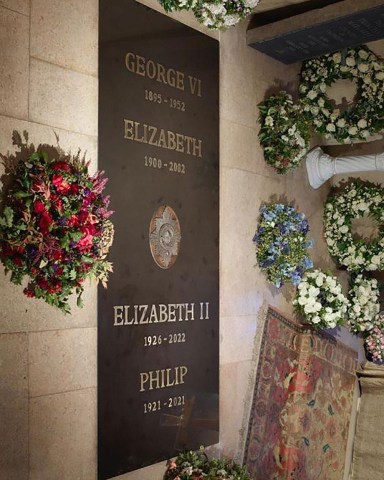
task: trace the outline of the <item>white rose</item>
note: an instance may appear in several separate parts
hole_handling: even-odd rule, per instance
[[[353,311],[356,313],[360,313],[361,309],[359,305],[360,304],[355,304],[353,307]]]
[[[358,131],[356,127],[354,126],[352,126],[348,128],[348,133],[351,135],[356,135]]]
[[[346,124],[346,123],[345,119],[342,118],[338,120],[336,125],[341,128],[344,128]]]
[[[359,57],[363,59],[367,59],[368,55],[368,54],[369,53],[364,50],[359,50],[358,55],[359,53]]]
[[[358,69],[359,71],[364,73],[368,71],[369,69],[369,68],[368,64],[364,63],[358,65]]]
[[[346,60],[346,64],[351,67],[355,66],[356,63],[354,57],[347,57]]]
[[[317,96],[318,95],[316,91],[312,90],[311,90],[307,93],[307,97],[311,100],[315,99]]]
[[[377,72],[375,76],[377,80],[384,80],[384,72]]]
[[[359,123],[357,124],[360,129],[363,129],[367,127],[367,121],[365,119],[361,119],[357,122]]]
[[[265,124],[268,126],[273,126],[274,122],[273,117],[269,116],[268,115],[265,119]]]
[[[323,98],[319,98],[317,102],[320,107],[324,107],[325,102]]]
[[[337,64],[341,62],[341,53],[339,52],[335,53],[334,53],[332,57],[333,62]]]
[[[313,317],[311,321],[312,321],[312,323],[316,324],[320,322],[321,320],[321,318],[320,317],[316,315],[316,316]]]
[[[336,130],[336,128],[334,124],[333,123],[329,123],[328,125],[327,123],[326,130],[329,132],[335,132]]]

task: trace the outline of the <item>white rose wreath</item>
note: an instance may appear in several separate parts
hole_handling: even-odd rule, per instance
[[[324,219],[325,238],[330,254],[338,259],[339,263],[352,272],[384,270],[384,190],[381,186],[365,183],[355,183],[348,185],[338,194],[331,196],[325,204]],[[378,223],[379,231],[379,236],[370,243],[354,238],[352,232],[352,219],[366,216],[370,217]]]
[[[301,80],[299,91],[303,108],[317,132],[329,138],[333,138],[342,143],[349,143],[355,140],[366,140],[368,136],[376,133],[384,128],[384,62],[365,46],[347,49],[340,52],[332,53],[304,62],[301,74]],[[327,87],[340,79],[348,79],[357,84],[357,102],[343,112],[336,108],[326,94]]]
[[[342,288],[336,277],[325,273],[318,269],[311,272],[305,273],[301,282],[298,287],[297,295],[293,302],[293,304],[301,315],[305,317],[308,322],[318,329],[325,328],[334,328],[339,325],[343,324],[348,305],[348,301],[342,292]]]
[[[380,310],[380,293],[377,280],[367,278],[360,274],[352,280],[348,296],[350,304],[348,311],[348,324],[351,331],[355,333],[372,330],[377,323]]]

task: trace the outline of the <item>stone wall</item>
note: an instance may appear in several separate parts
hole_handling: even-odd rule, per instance
[[[322,204],[327,192],[327,185],[316,191],[310,191],[304,166],[294,174],[279,176],[265,164],[257,138],[257,104],[270,92],[282,88],[295,89],[299,65],[287,67],[246,46],[245,35],[247,23],[243,23],[221,35],[221,121],[221,194],[220,223],[221,231],[220,264],[221,351],[220,358],[221,380],[220,408],[221,426],[219,452],[241,459],[244,436],[241,429],[248,412],[259,336],[262,326],[260,310],[267,302],[290,315],[292,291],[285,289],[280,292],[268,285],[255,264],[255,250],[252,240],[256,227],[260,204],[278,196],[292,202],[310,218],[312,236],[318,240],[314,256],[317,264],[334,269],[321,238],[322,226]],[[10,480],[95,480],[96,473],[96,289],[94,285],[87,286],[84,309],[80,310],[73,304],[73,315],[65,316],[43,302],[26,298],[19,287],[11,284],[0,268],[0,478]],[[0,153],[13,152],[12,130],[27,130],[33,143],[55,144],[58,134],[61,148],[86,151],[94,169],[97,164],[97,70],[98,0],[0,0],[0,90]],[[164,469],[163,463],[118,478],[141,480],[161,480]],[[197,26],[189,14],[177,16],[185,23]],[[145,0],[155,7],[155,0]]]

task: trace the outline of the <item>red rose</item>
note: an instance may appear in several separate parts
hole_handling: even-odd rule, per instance
[[[37,213],[41,213],[45,211],[45,205],[42,201],[38,200],[37,199],[34,203],[34,212]]]
[[[55,161],[50,165],[52,170],[58,170],[67,171],[71,171],[72,169],[71,164],[70,166],[67,162],[61,161]]]
[[[23,292],[26,296],[31,298],[35,297],[35,293],[31,290],[27,288],[26,287],[23,291]]]
[[[12,258],[14,264],[19,266],[22,265],[23,262],[21,257],[17,256],[14,256],[13,259]]]
[[[49,233],[49,228],[52,224],[53,223],[53,219],[52,218],[48,212],[44,211],[41,215],[41,217],[39,223],[39,227],[41,232],[44,235]]]
[[[86,210],[82,209],[79,213],[78,215],[78,219],[80,223],[85,223],[88,217],[88,212]]]
[[[13,250],[9,243],[4,242],[1,247],[3,254],[7,257],[12,256],[13,254]]]
[[[37,281],[38,286],[42,289],[45,290],[47,290],[49,286],[49,285],[46,279],[42,278],[39,278]]]
[[[75,195],[77,195],[78,194],[80,189],[78,184],[77,183],[73,183],[72,185],[71,183],[71,193]]]
[[[81,227],[81,229],[80,229],[83,233],[83,237],[81,238],[77,244],[77,248],[81,251],[89,251],[92,245],[95,229],[93,225],[92,225],[85,227]]]
[[[70,189],[71,188],[69,183],[60,175],[56,174],[54,174],[52,178],[52,184],[55,186],[58,193],[63,194],[67,194]]]
[[[63,257],[63,251],[61,250],[54,250],[51,254],[52,259],[59,260],[61,260]]]
[[[70,215],[72,216],[68,218],[67,222],[67,226],[73,226],[78,225],[79,221],[77,216],[75,215]]]

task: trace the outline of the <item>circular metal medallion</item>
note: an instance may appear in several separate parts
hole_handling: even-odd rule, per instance
[[[156,210],[151,219],[149,230],[149,243],[152,256],[155,262],[160,268],[167,269],[173,266],[179,253],[180,247],[181,235],[180,224],[176,214],[172,208],[166,205],[163,205]]]

